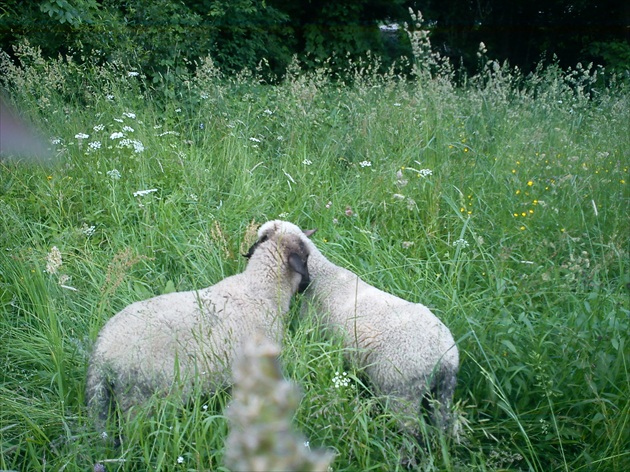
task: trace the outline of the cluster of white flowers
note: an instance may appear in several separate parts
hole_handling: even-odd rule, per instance
[[[483,43],[485,42],[480,42],[477,54],[477,57],[481,58],[481,57],[487,53],[487,49],[485,44]]]
[[[249,140],[255,143],[260,143],[263,142],[259,139],[255,137],[250,137]]]
[[[133,119],[137,118],[136,117],[136,114],[131,112],[125,112],[124,111],[123,116]]]
[[[365,161],[362,161],[358,164],[362,167],[371,167],[372,163],[370,161],[364,160]]]
[[[124,134],[121,132],[115,132],[110,135],[110,139],[114,140],[119,139],[124,137]]]
[[[124,126],[123,129],[124,132],[134,132],[134,129],[132,127],[128,126]]]
[[[99,141],[91,141],[93,142],[88,143],[88,150],[96,150],[101,148],[101,142]]]
[[[56,274],[63,263],[61,254],[59,250],[56,246],[53,246],[47,256],[46,272],[50,274]]]
[[[469,246],[469,244],[465,239],[461,238],[453,242],[452,245],[455,247],[460,247],[465,248]]]
[[[93,127],[93,130],[96,132],[102,131],[104,129],[104,125],[102,124],[98,124]]]
[[[310,166],[312,163],[313,162],[309,159],[306,158],[301,162],[305,165]]]
[[[133,147],[135,153],[140,153],[144,151],[144,146],[139,140],[122,139],[119,144],[118,147]]]
[[[107,171],[107,175],[113,180],[117,180],[121,178],[121,174],[120,173],[117,169],[111,169],[113,170]]]
[[[128,77],[135,77],[139,76],[139,73],[135,71],[131,71],[127,73]]]
[[[139,197],[147,195],[158,191],[158,189],[154,188],[152,189],[142,190],[134,192],[133,195],[135,197]]]
[[[60,144],[61,143],[61,139],[59,138],[52,138],[51,140],[51,144],[56,145]]]
[[[405,249],[409,249],[414,243],[415,242],[407,241],[403,241],[402,244],[402,248]]]
[[[432,175],[432,170],[428,169],[420,169],[418,172],[419,175],[423,177],[426,177]]]
[[[81,140],[81,139],[85,139],[89,138],[89,135],[84,133],[79,133],[75,135],[75,138]]]
[[[82,233],[87,237],[93,236],[96,230],[96,226],[93,225],[89,226],[88,225],[84,223],[81,229]]]
[[[335,372],[335,377],[333,377],[333,383],[336,389],[337,388],[344,387],[348,387],[350,384],[350,379],[345,371],[340,376],[339,372]]]

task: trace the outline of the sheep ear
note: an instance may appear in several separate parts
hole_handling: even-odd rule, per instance
[[[300,274],[304,278],[309,280],[309,275],[306,260],[302,259],[297,253],[290,253],[288,259],[289,265],[296,273]]]
[[[304,235],[308,237],[309,239],[317,230],[318,229],[313,229],[311,230],[303,230]]]

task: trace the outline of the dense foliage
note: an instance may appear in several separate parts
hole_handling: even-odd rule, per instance
[[[492,57],[530,71],[543,57],[550,61],[556,54],[563,66],[593,62],[621,72],[627,70],[630,63],[629,29],[630,11],[627,2],[575,0],[458,1],[361,0],[287,1],[271,0],[41,0],[36,1],[5,0],[0,8],[0,46],[7,51],[24,38],[42,49],[44,56],[53,57],[73,51],[104,61],[124,58],[157,81],[177,70],[194,67],[199,58],[210,55],[222,70],[233,72],[255,68],[262,62],[270,77],[283,75],[295,54],[306,67],[315,68],[323,62],[340,71],[369,52],[381,58],[385,68],[402,55],[411,56],[408,39],[400,28],[387,34],[379,30],[379,25],[390,23],[402,24],[410,21],[409,12],[422,11],[439,52],[454,64],[463,64],[469,72],[476,70],[479,43],[484,42]]]
[[[229,394],[202,395],[184,408],[166,397],[119,428],[124,438],[119,448],[108,448],[86,417],[84,391],[86,365],[92,344],[102,324],[125,305],[157,294],[206,286],[242,269],[244,252],[258,223],[278,216],[318,230],[313,239],[325,255],[382,289],[429,306],[453,332],[462,355],[455,410],[460,430],[449,437],[425,425],[421,444],[400,431],[385,398],[374,397],[359,368],[344,362],[340,343],[323,336],[316,312],[300,319],[298,299],[286,333],[282,364],[287,376],[304,389],[295,421],[313,445],[334,449],[333,471],[396,470],[405,456],[427,471],[624,471],[630,464],[629,285],[630,281],[629,204],[630,95],[624,85],[599,67],[541,67],[529,76],[491,59],[455,87],[453,70],[431,51],[425,35],[410,36],[417,55],[412,78],[378,73],[376,64],[356,63],[344,73],[354,81],[344,86],[325,65],[309,71],[293,61],[286,78],[274,86],[262,84],[255,75],[225,76],[210,59],[191,72],[184,68],[168,83],[151,83],[131,62],[82,63],[63,57],[43,58],[37,48],[22,44],[12,57],[0,55],[0,79],[19,111],[41,124],[55,158],[48,167],[6,160],[0,164],[0,387],[0,470],[221,470],[227,426],[223,410]]]

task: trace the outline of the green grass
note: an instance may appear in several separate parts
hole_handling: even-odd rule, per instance
[[[88,470],[99,461],[109,470],[220,470],[227,423],[221,412],[230,396],[200,397],[185,409],[157,400],[154,411],[122,425],[124,441],[120,449],[108,449],[88,422],[84,404],[85,372],[91,345],[104,322],[128,303],[162,293],[207,286],[243,269],[252,225],[280,216],[307,228],[319,228],[313,240],[330,259],[355,271],[377,287],[432,308],[457,338],[462,360],[456,396],[460,438],[440,436],[427,424],[423,449],[401,432],[384,399],[374,398],[359,368],[344,363],[341,343],[324,338],[315,316],[299,318],[299,299],[288,320],[282,361],[286,374],[305,392],[295,420],[312,445],[335,449],[334,471],[396,470],[402,451],[415,451],[421,470],[486,471],[623,471],[630,466],[629,294],[630,96],[622,83],[595,81],[594,71],[563,72],[551,67],[525,79],[509,68],[486,68],[458,88],[444,75],[410,81],[358,72],[355,86],[329,80],[324,72],[294,74],[278,86],[259,84],[253,77],[221,78],[209,66],[196,76],[184,77],[169,90],[154,88],[140,77],[129,77],[122,65],[81,66],[60,61],[38,61],[36,52],[25,51],[18,68],[2,61],[3,80],[15,104],[28,116],[43,123],[47,136],[56,138],[54,164],[45,167],[5,161],[0,166],[0,359],[0,470]],[[55,245],[61,252],[62,266],[46,272],[47,258]],[[333,379],[337,373],[349,373],[350,386],[336,388]],[[143,150],[112,136],[129,126],[124,138],[141,142]],[[151,188],[157,191],[138,197],[133,193]]]

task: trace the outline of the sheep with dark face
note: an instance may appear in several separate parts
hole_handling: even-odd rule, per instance
[[[407,301],[378,289],[368,284],[351,271],[333,264],[322,254],[308,237],[314,231],[303,231],[295,225],[286,221],[276,220],[265,223],[259,230],[261,234],[292,234],[301,237],[309,252],[309,272],[312,282],[304,294],[303,311],[314,310],[326,326],[341,334],[348,351],[356,354],[359,364],[365,371],[377,394],[388,395],[394,410],[415,417],[418,413],[421,401],[431,395],[437,402],[433,407],[433,419],[439,425],[447,429],[450,422],[450,411],[459,365],[458,349],[449,329],[424,305]]]
[[[263,231],[246,256],[249,260],[245,271],[227,278],[212,286],[199,290],[166,294],[131,304],[108,321],[99,334],[89,363],[86,394],[89,410],[98,428],[104,428],[113,400],[123,412],[143,403],[154,394],[167,394],[176,386],[184,402],[190,397],[193,387],[200,386],[203,392],[211,392],[230,385],[232,363],[244,340],[259,331],[272,341],[280,344],[283,334],[283,317],[289,309],[292,296],[310,282],[307,261],[309,254],[308,247],[299,236],[274,231],[267,233]]]

